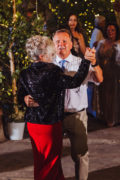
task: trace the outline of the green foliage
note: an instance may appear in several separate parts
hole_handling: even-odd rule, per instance
[[[90,39],[92,31],[94,27],[94,21],[95,15],[99,14],[104,16],[107,18],[107,22],[112,20],[115,21],[115,17],[113,9],[113,5],[110,0],[72,0],[58,0],[54,1],[49,1],[49,8],[51,11],[53,15],[53,17],[50,21],[49,24],[53,23],[54,20],[55,24],[55,28],[57,29],[63,27],[65,27],[67,23],[67,19],[71,13],[76,14],[78,17],[80,22],[81,22],[83,29],[85,29],[85,30],[89,40]],[[56,25],[57,23],[57,27]]]
[[[14,113],[10,113],[9,116],[9,122],[13,122],[11,121],[18,122],[23,122],[24,121],[25,109],[26,108],[22,109],[19,108],[19,111],[17,115]]]
[[[51,12],[50,18],[47,17],[47,26],[49,30],[50,34],[51,34],[57,29],[62,27],[66,25],[67,19],[70,13],[77,14],[82,25],[82,26],[90,40],[91,33],[94,26],[94,18],[96,14],[104,15],[107,19],[107,21],[111,21],[115,19],[113,8],[113,6],[110,0],[70,0],[40,0],[36,1],[30,0],[16,0],[16,21],[13,21],[13,0],[0,0],[0,31],[1,29],[0,38],[0,101],[3,105],[7,104],[6,108],[11,114],[13,107],[12,80],[14,78],[18,78],[20,71],[24,68],[28,67],[30,61],[27,56],[25,50],[25,45],[26,39],[33,35],[40,34],[48,35],[49,33],[43,30],[44,20],[43,16],[46,14],[46,10]],[[11,77],[10,69],[10,60],[8,54],[10,49],[10,45],[15,62],[15,71]],[[27,10],[32,7],[34,10],[32,16],[27,16]]]
[[[3,0],[1,1],[0,2],[0,27],[1,31],[0,36],[0,103],[1,101],[3,106],[4,104],[6,108],[8,112],[8,113],[12,113],[13,108],[13,104],[12,83],[12,78],[18,78],[19,74],[22,69],[27,67],[30,63],[30,61],[27,56],[25,50],[25,43],[27,39],[33,35],[39,34],[44,35],[42,34],[46,35],[49,33],[43,30],[44,20],[43,16],[35,11],[34,11],[31,17],[27,17],[27,16],[24,12],[23,14],[22,0],[16,0],[16,21],[13,21],[13,1],[11,0]],[[10,60],[8,54],[8,53],[10,49],[10,45],[15,62],[15,71],[13,75],[11,77],[10,66]]]

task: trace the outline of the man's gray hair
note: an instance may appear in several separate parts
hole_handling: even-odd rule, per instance
[[[61,29],[57,30],[53,35],[53,39],[55,35],[61,33],[67,33],[69,36],[71,40],[72,38],[71,34],[69,30],[64,28],[65,29]]]
[[[48,55],[51,59],[51,55],[54,56],[55,54],[55,49],[53,41],[48,37],[46,36],[36,35],[34,36],[30,37],[32,38],[27,39],[26,44],[26,50],[27,54],[31,59],[35,61],[39,60],[39,56],[42,55]]]
[[[100,23],[106,20],[107,19],[103,16],[99,15],[100,16],[95,17],[94,24],[95,22],[95,26],[99,26]]]

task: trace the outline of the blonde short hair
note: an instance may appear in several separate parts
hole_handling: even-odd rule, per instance
[[[33,36],[31,38],[27,39],[26,44],[26,50],[27,54],[31,59],[35,61],[39,60],[39,56],[42,55],[48,55],[49,58],[53,58],[55,55],[55,49],[53,41],[48,37],[46,36],[37,35]]]

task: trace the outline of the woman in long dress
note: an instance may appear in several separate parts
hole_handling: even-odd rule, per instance
[[[99,93],[100,111],[100,118],[110,127],[115,125],[116,124],[120,123],[120,73],[119,56],[120,48],[119,33],[119,29],[117,25],[113,23],[111,23],[107,25],[106,30],[106,39],[100,41],[98,45],[96,50],[96,54],[97,60],[103,71],[103,74],[104,80],[99,87]]]

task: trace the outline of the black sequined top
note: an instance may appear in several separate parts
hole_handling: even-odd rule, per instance
[[[75,88],[81,84],[87,75],[89,67],[90,62],[87,60],[82,60],[81,64],[77,73],[76,73],[74,77],[68,76],[64,74],[60,67],[57,66],[51,63],[46,63],[42,62],[34,63],[28,68],[22,71],[18,82],[18,102],[22,104],[24,104],[24,96],[28,95],[28,94],[32,96],[37,103],[38,101],[39,107],[27,107],[27,109],[25,115],[25,121],[28,122],[42,124],[52,124],[57,122],[63,120],[64,112],[64,101],[65,89],[71,88]]]

